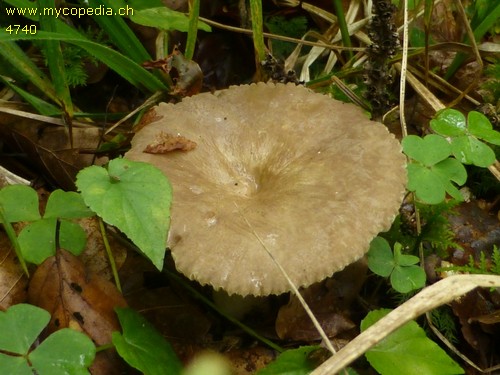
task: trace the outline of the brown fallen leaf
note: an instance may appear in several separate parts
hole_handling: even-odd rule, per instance
[[[314,284],[302,291],[302,295],[327,335],[331,338],[348,331],[356,327],[350,316],[351,306],[365,280],[367,267],[366,261],[362,258],[331,278],[319,283]],[[275,325],[277,335],[282,339],[310,342],[322,339],[296,296],[292,295],[288,304],[280,308]]]
[[[81,128],[77,127],[72,128],[73,140],[73,147],[71,147],[67,130],[63,127],[47,124],[30,119],[25,119],[3,113],[0,117],[0,137],[12,153],[23,153],[26,157],[49,181],[66,190],[75,190],[74,182],[76,174],[82,169],[94,163],[94,157],[92,153],[99,145],[101,140],[101,130],[96,127]],[[106,162],[107,158],[101,158],[95,162],[100,165]]]
[[[321,325],[328,337],[332,338],[343,332],[348,331],[356,326],[350,319],[347,312],[343,311],[336,311],[334,301],[321,283],[317,283],[309,287],[304,291],[303,296]],[[276,319],[276,332],[280,339],[307,342],[316,341],[321,339],[320,335],[298,299],[292,295],[289,303],[281,308]]]
[[[164,154],[173,151],[177,150],[184,151],[190,151],[194,149],[197,145],[196,143],[180,135],[175,136],[171,134],[163,132],[160,132],[155,139],[151,144],[147,145],[143,152],[154,154]]]
[[[113,278],[111,269],[101,233],[98,219],[95,217],[85,218],[77,220],[78,224],[82,227],[85,232],[87,237],[87,241],[85,249],[80,256],[81,261],[82,261],[87,272],[91,274],[97,274],[107,280],[112,280]],[[127,257],[127,247],[108,231],[107,236],[113,257],[118,269],[120,269]]]
[[[498,312],[500,308],[500,294],[494,290],[482,289],[478,288],[451,303],[451,307],[454,313],[458,318],[464,339],[469,345],[471,352],[467,348],[465,354],[477,364],[480,368],[488,368],[493,363],[498,363],[500,360],[500,354],[497,349],[500,330],[500,325],[498,322]],[[496,314],[497,320],[494,319]]]
[[[98,345],[110,344],[112,332],[121,330],[114,309],[116,307],[123,307],[127,305],[123,297],[112,283],[97,275],[90,276],[86,271],[81,261],[70,253],[64,250],[58,250],[55,256],[49,258],[40,265],[31,279],[28,292],[28,302],[44,309],[51,313],[51,319],[45,333],[49,334],[61,328],[69,327],[85,333]],[[120,373],[122,362],[113,351],[99,352],[91,369],[93,375],[108,375]]]
[[[28,282],[13,250],[10,242],[5,233],[0,232],[0,311],[4,311],[13,305],[24,302],[26,299],[26,287]]]

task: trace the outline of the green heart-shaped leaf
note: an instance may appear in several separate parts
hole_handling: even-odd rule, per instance
[[[81,195],[75,192],[66,192],[59,189],[54,191],[50,194],[44,214],[44,218],[60,218],[73,219],[93,216],[94,214],[85,204]]]
[[[96,166],[86,168],[79,172],[76,183],[83,196],[85,203],[108,223],[115,226],[127,235],[152,262],[158,269],[162,269],[170,220],[170,207],[172,196],[172,190],[169,182],[160,170],[150,164],[122,159],[114,159],[109,162],[108,169]]]
[[[30,361],[37,374],[42,375],[66,375],[68,374],[81,375],[89,374],[88,368],[92,363],[95,357],[96,349],[91,339],[83,333],[67,328],[58,331],[52,334],[39,345],[29,356]]]
[[[367,254],[368,266],[371,271],[380,276],[384,277],[388,277],[392,272],[395,266],[393,253],[388,242],[384,238],[376,236],[371,242],[369,250]]]
[[[33,375],[33,371],[29,366],[25,358],[18,356],[13,356],[7,355],[0,353],[0,368],[4,374],[27,375]]]
[[[401,254],[399,257],[398,261],[398,265],[403,266],[409,266],[414,265],[418,263],[420,259],[417,256],[405,254]]]
[[[39,265],[49,257],[54,255],[56,251],[56,230],[57,218],[44,218],[33,222],[23,228],[18,237],[18,241],[20,246],[23,257],[26,261]],[[75,255],[79,255],[84,250],[87,239],[87,235],[80,225],[66,220],[60,220],[59,237],[59,245],[63,248]]]
[[[445,188],[445,191],[449,194],[455,199],[459,201],[463,201],[463,198],[458,189],[453,185],[452,181],[460,186],[466,182],[467,177],[467,173],[465,167],[457,160],[453,158],[449,158],[433,166],[432,170],[435,174],[437,179],[440,179]]]
[[[451,143],[453,154],[457,160],[464,164],[472,164],[481,167],[487,167],[493,164],[496,158],[493,150],[489,146],[472,136],[462,136],[453,139]]]
[[[5,218],[9,222],[32,221],[40,219],[38,196],[35,190],[29,186],[21,185],[12,185],[2,188],[0,191],[0,205],[3,210]]]
[[[487,117],[481,113],[475,111],[471,111],[468,115],[468,122],[469,130],[471,134],[492,144],[500,145],[500,132],[493,130],[493,126]]]
[[[10,307],[6,312],[0,312],[0,350],[22,355],[27,353],[33,343],[50,320],[50,315],[47,311],[31,305],[25,304],[19,304]]]
[[[89,375],[87,368],[91,365],[95,356],[96,349],[91,339],[84,334],[70,329],[62,329],[52,334],[46,339],[30,354],[29,351],[36,339],[50,321],[50,313],[38,307],[26,304],[19,304],[11,307],[5,312],[0,312],[0,350],[16,355],[0,354],[0,368],[2,374],[29,375],[35,373],[39,375]]]
[[[425,271],[420,267],[416,265],[411,265],[409,266],[396,266],[391,274],[390,280],[393,288],[397,291],[401,293],[408,293],[413,290],[422,288],[425,285],[426,277]]]
[[[445,109],[437,114],[435,118],[430,121],[430,126],[435,132],[444,136],[451,137],[463,135],[467,134],[467,128],[465,116],[460,112],[456,110],[452,109]]]
[[[32,263],[39,265],[47,258],[54,255],[56,250],[55,237],[56,223],[57,219],[52,218],[48,219],[41,219],[31,223],[22,229],[18,237],[18,239],[22,254],[26,261]]]
[[[446,190],[444,185],[442,179],[438,178],[433,171],[426,167],[415,163],[411,163],[407,165],[408,175],[408,182],[407,187],[409,191],[415,192],[417,198],[421,201],[430,204],[437,204],[442,202],[446,195]]]
[[[451,153],[451,146],[447,140],[440,136],[432,134],[422,138],[412,135],[405,137],[402,141],[403,150],[409,157],[421,163],[426,166],[431,166],[447,158]]]

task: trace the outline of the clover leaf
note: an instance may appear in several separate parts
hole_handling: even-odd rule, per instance
[[[31,352],[30,349],[41,332],[50,321],[50,313],[38,307],[26,304],[19,304],[11,307],[6,312],[0,312],[0,352],[0,367],[5,374],[28,375],[35,373],[41,375],[78,375],[89,374],[88,368],[94,360],[96,349],[91,339],[84,334],[67,328],[59,330],[48,337]]]
[[[459,111],[452,109],[445,109],[437,114],[437,115],[430,123],[432,129],[437,133],[445,137],[450,137],[451,146],[454,157],[462,163],[467,164],[472,164],[481,167],[489,167],[495,160],[495,156],[494,152],[488,145],[480,140],[483,140],[493,144],[500,145],[500,133],[494,130],[491,123],[483,114],[473,111],[469,112],[466,122],[465,116]]]
[[[38,214],[38,220],[33,214],[32,221],[19,234],[18,239],[23,258],[32,263],[36,264],[40,264],[49,257],[55,254],[58,239],[60,247],[65,249],[75,255],[79,255],[85,248],[87,239],[86,234],[79,224],[72,222],[71,219],[83,218],[95,215],[85,204],[80,194],[73,192],[65,192],[61,190],[56,190],[49,196],[43,218]],[[17,204],[21,204],[17,200],[13,200],[10,204]],[[38,200],[35,205],[38,207]]]
[[[0,206],[2,209],[6,220],[10,223],[24,221],[32,221],[40,219],[38,196],[34,189],[25,185],[12,185],[4,187],[0,191]]]
[[[401,253],[401,244],[397,243],[394,246],[394,251],[392,251],[388,242],[383,237],[375,237],[372,241],[367,256],[369,269],[376,274],[383,277],[390,277],[390,281],[393,288],[400,293],[407,293],[413,290],[421,288],[425,285],[426,277],[424,270],[420,267],[416,265],[419,261],[418,257]]]
[[[402,142],[403,150],[412,160],[407,166],[408,176],[408,190],[415,192],[417,198],[425,203],[432,204],[436,204],[440,203],[444,200],[447,193],[457,200],[461,201],[463,199],[455,184],[460,185],[465,183],[467,176],[466,170],[458,160],[449,157],[452,151],[452,147],[446,139],[438,135],[428,135],[423,138],[411,135],[404,138]]]

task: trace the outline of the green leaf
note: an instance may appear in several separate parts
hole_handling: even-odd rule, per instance
[[[24,185],[11,185],[5,187],[0,190],[0,205],[4,212],[5,217],[8,222],[32,221],[35,220],[40,219],[38,196],[35,190],[28,186]]]
[[[142,10],[136,11],[129,17],[133,22],[145,26],[159,28],[165,30],[177,30],[183,32],[187,32],[189,29],[189,19],[186,14],[170,9],[164,6],[161,7],[144,9]],[[200,21],[198,23],[198,29],[209,32],[211,31],[210,26]]]
[[[388,336],[383,341],[376,345],[366,353],[366,358],[377,372],[382,375],[398,375],[402,374],[409,375],[437,375],[460,374],[464,373],[463,369],[451,358],[433,341],[426,337],[425,331],[412,320]],[[390,312],[390,310],[384,309],[371,311],[361,323],[361,330],[363,331]]]
[[[427,204],[437,204],[443,202],[446,192],[456,199],[462,202],[463,198],[459,191],[453,184],[453,182],[459,185],[463,185],[467,178],[467,173],[463,165],[457,160],[453,158],[448,158],[432,166],[427,167],[414,163],[407,164],[408,176],[408,183],[407,187],[409,191],[414,191],[418,199]]]
[[[17,357],[7,355],[0,353],[0,368],[5,374],[26,375],[34,375],[32,370],[27,363],[27,361],[23,357],[15,356]]]
[[[182,365],[179,359],[178,359],[171,346],[154,328],[146,319],[132,309],[126,308],[115,308],[117,314],[124,333],[114,332],[112,336],[112,341],[121,357],[130,365],[147,375],[181,374]]]
[[[314,351],[318,350],[319,346],[306,346],[295,349],[287,350],[279,355],[276,360],[272,362],[264,368],[258,371],[256,375],[308,375],[314,368],[314,363],[308,359],[309,355]]]
[[[82,333],[68,328],[64,328],[53,333],[38,346],[29,356],[31,362],[38,375],[79,375],[90,374],[87,369],[92,363],[95,357],[96,349],[92,341],[89,337]]]
[[[125,233],[153,263],[158,269],[162,269],[170,218],[170,207],[172,196],[172,190],[169,182],[160,170],[149,164],[121,159],[115,159],[109,162],[108,169],[96,166],[86,168],[79,172],[76,183],[83,196],[85,203],[108,223],[115,226]]]
[[[47,258],[54,255],[56,250],[55,237],[56,223],[57,219],[53,218],[41,219],[31,223],[22,229],[22,230],[19,234],[18,239],[23,257],[26,261],[39,265]]]
[[[39,265],[49,257],[54,255],[56,251],[56,228],[57,218],[44,218],[28,224],[19,234],[18,239],[22,255],[26,261]],[[65,220],[61,220],[59,232],[59,245],[63,248],[75,255],[80,255],[85,248],[87,239],[87,235],[79,224],[70,222]]]
[[[87,235],[80,225],[66,220],[61,220],[60,223],[59,241],[60,247],[70,252],[74,255],[77,256],[81,254],[85,248],[87,241]]]
[[[438,135],[430,134],[423,138],[412,135],[405,137],[402,141],[403,150],[409,157],[421,163],[426,166],[431,166],[447,158],[451,153],[451,147],[448,141],[444,138]]]
[[[36,349],[29,356],[30,361],[38,374],[42,375],[75,374],[89,372],[61,372],[62,369],[77,369],[83,366],[88,367],[94,358],[95,348],[90,339],[83,334],[69,329],[65,329],[52,334]],[[50,320],[50,314],[44,310],[28,304],[19,304],[11,307],[5,312],[0,312],[0,349],[14,354],[26,356],[31,346]],[[13,357],[1,354],[0,359],[0,366],[4,373],[7,367],[20,369],[22,371],[7,371],[6,373],[15,374],[33,373],[33,371],[25,372],[29,367],[25,357]],[[44,365],[52,363],[49,371],[44,371]],[[89,349],[94,354],[88,355]]]
[[[457,160],[452,158],[449,158],[439,163],[434,166],[432,170],[435,172],[445,180],[451,180],[459,185],[463,185],[466,181],[467,177],[467,173],[463,165]]]
[[[408,177],[408,182],[407,187],[409,191],[415,192],[417,199],[428,204],[437,204],[444,201],[446,194],[446,189],[441,179],[437,178],[431,169],[425,167],[419,164],[410,163],[407,165]]]
[[[436,176],[441,180],[445,187],[445,191],[455,199],[459,201],[463,201],[463,198],[459,191],[452,183],[452,181],[461,186],[466,182],[467,177],[467,173],[463,165],[457,160],[452,158],[449,158],[435,165],[432,169]]]
[[[487,117],[481,113],[475,111],[471,111],[468,115],[468,121],[469,129],[470,133],[476,137],[484,140],[488,142],[496,145],[500,145],[500,132],[493,130],[493,126]]]
[[[397,265],[394,269],[390,277],[391,285],[395,290],[401,293],[408,293],[413,290],[421,288],[425,286],[426,276],[425,271],[420,267],[415,265],[407,266],[401,266]]]
[[[452,139],[451,143],[453,154],[457,160],[464,164],[472,164],[481,167],[487,167],[494,163],[496,158],[493,150],[489,146],[472,136],[462,136]]]
[[[383,277],[388,277],[392,272],[395,266],[393,253],[388,242],[384,238],[380,237],[375,237],[370,244],[370,248],[367,254],[368,264],[369,269],[376,274]]]
[[[44,214],[44,218],[58,218],[75,219],[93,216],[94,212],[88,208],[85,204],[81,194],[74,192],[66,192],[59,189],[54,191],[50,194]]]
[[[446,109],[439,112],[435,118],[430,121],[430,125],[433,130],[437,133],[447,137],[452,137],[464,135],[467,133],[467,129],[465,116],[460,112],[456,110],[452,109]]]
[[[28,354],[31,347],[39,335],[50,320],[50,313],[38,307],[26,304],[19,304],[11,307],[5,312],[0,312],[0,350],[16,354],[12,356],[0,353],[0,367],[3,374],[27,375],[35,373],[39,375],[80,375],[89,374],[87,369],[91,364],[95,356],[95,347],[91,339],[84,334],[67,328],[55,332],[46,339],[32,352]]]
[[[6,312],[0,312],[0,332],[3,332],[0,336],[0,350],[17,354],[23,354],[27,353],[33,343],[50,320],[50,315],[47,311],[31,305],[25,304],[19,304],[10,307]]]
[[[418,263],[420,259],[416,256],[412,255],[402,254],[399,256],[398,263],[397,261],[398,265],[403,266],[409,266],[414,265]]]

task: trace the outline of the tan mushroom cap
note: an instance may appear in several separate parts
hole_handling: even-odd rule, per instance
[[[186,98],[179,104],[160,104],[154,111],[163,118],[147,125],[134,136],[127,158],[151,163],[160,168],[171,181],[174,193],[168,242],[178,270],[190,278],[230,293],[260,295],[277,294],[289,291],[290,286],[256,236],[260,238],[271,253],[287,272],[296,286],[306,286],[330,276],[364,255],[372,239],[380,232],[388,229],[398,211],[405,189],[406,177],[405,160],[399,143],[382,124],[370,121],[358,107],[340,102],[300,86],[261,83],[234,87],[213,94],[207,93]],[[183,137],[198,144],[192,150],[153,154],[142,152],[162,134]]]

